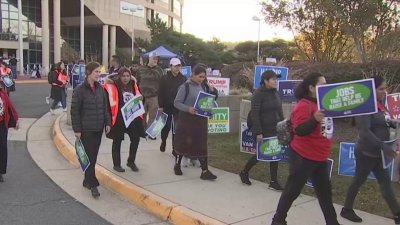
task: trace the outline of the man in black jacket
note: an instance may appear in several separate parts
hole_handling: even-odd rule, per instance
[[[185,83],[186,77],[182,75],[181,70],[181,61],[177,58],[172,58],[170,61],[170,66],[171,70],[160,80],[159,87],[158,102],[160,110],[168,114],[167,122],[161,133],[161,137],[162,141],[160,148],[160,152],[165,152],[166,145],[166,141],[169,133],[171,129],[172,123],[175,124],[178,114],[178,110],[174,106],[174,101],[178,90],[181,85]],[[175,128],[173,126],[173,137],[172,141],[174,142],[174,132]],[[172,144],[173,149],[175,144]],[[173,154],[175,155],[174,149]]]

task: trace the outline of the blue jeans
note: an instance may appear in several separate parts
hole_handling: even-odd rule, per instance
[[[13,79],[17,79],[17,66],[11,66],[11,70],[13,75]]]

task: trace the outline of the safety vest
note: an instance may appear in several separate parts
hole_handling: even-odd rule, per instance
[[[0,75],[5,76],[6,76],[10,75],[11,71],[11,69],[6,67],[1,67],[0,70]]]
[[[112,126],[114,126],[116,122],[119,108],[119,101],[120,101],[117,87],[113,84],[104,84],[103,87],[107,92],[109,96],[109,100],[111,112],[112,120]],[[136,83],[134,84],[135,96],[140,95],[142,95]],[[145,115],[141,115],[140,118],[143,119]]]
[[[68,80],[68,76],[65,74],[61,72],[56,72],[58,75],[57,80],[63,82],[63,83],[64,84],[60,85],[56,83],[51,84],[54,86],[65,87],[65,84]]]

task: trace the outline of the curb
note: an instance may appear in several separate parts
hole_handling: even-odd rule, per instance
[[[16,80],[15,83],[18,84],[41,84],[48,83],[48,81],[46,80],[37,80],[33,79],[31,80]]]
[[[97,178],[102,185],[118,193],[132,202],[138,205],[155,215],[164,220],[167,220],[176,225],[227,225],[227,224],[177,204],[140,187],[114,174],[104,167],[98,164],[97,164],[95,169]],[[61,114],[55,121],[52,132],[53,136],[53,140],[59,152],[72,164],[81,167],[77,159],[74,147],[64,136],[60,127],[60,120],[62,116]]]

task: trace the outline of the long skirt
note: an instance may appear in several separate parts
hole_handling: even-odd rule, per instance
[[[176,129],[176,133],[174,139],[175,151],[178,155],[182,155],[191,158],[200,158],[208,156],[207,144],[208,126],[208,119],[204,117],[183,112],[180,112],[178,117]]]

